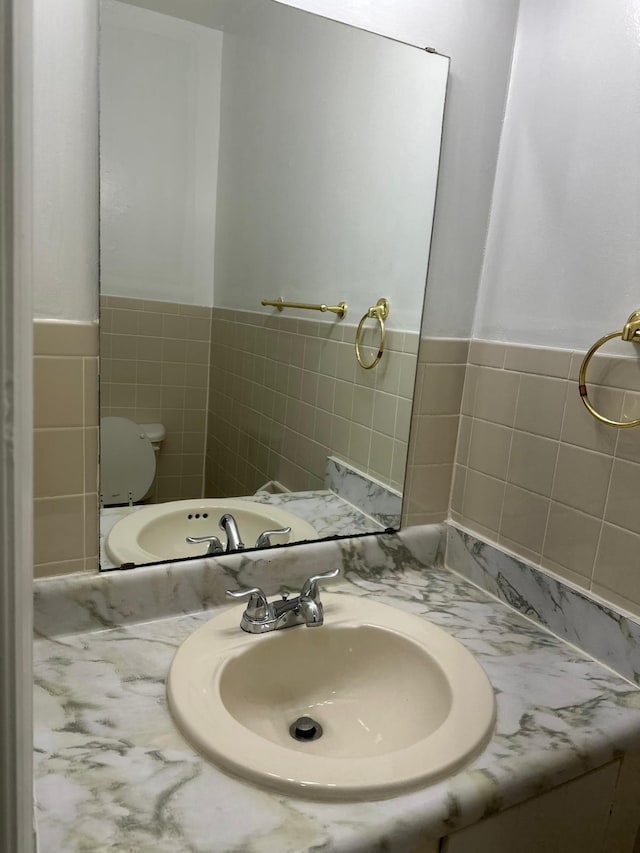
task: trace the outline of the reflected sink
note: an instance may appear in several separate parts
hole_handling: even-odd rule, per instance
[[[207,543],[188,544],[185,538],[217,535],[226,546],[226,535],[217,525],[223,513],[231,513],[236,520],[243,542],[247,548],[254,547],[259,535],[266,530],[291,527],[291,534],[274,535],[270,540],[273,545],[317,539],[317,533],[311,525],[292,513],[267,504],[235,499],[200,499],[168,502],[144,507],[131,513],[116,523],[107,536],[105,546],[108,557],[118,566],[124,563],[148,563],[179,558],[203,556],[207,550]]]
[[[494,693],[483,670],[466,648],[440,628],[423,619],[372,600],[349,595],[323,594],[324,626],[310,629],[304,626],[251,636],[238,629],[242,608],[235,607],[214,618],[191,635],[178,650],[171,665],[167,687],[169,706],[179,729],[198,750],[230,772],[254,782],[293,795],[326,800],[380,799],[433,782],[450,774],[480,752],[491,737],[495,715]],[[289,729],[300,717],[308,717],[321,727],[322,736],[311,740],[295,740]]]

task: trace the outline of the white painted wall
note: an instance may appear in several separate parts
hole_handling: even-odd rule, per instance
[[[640,0],[605,4],[599,0],[522,0],[511,81],[474,336],[485,339],[584,349],[605,333],[621,328],[630,312],[640,305]],[[630,355],[628,345],[618,344],[618,351]]]
[[[346,298],[350,320],[355,323],[381,295],[390,298],[389,328],[419,331],[435,195],[448,61],[441,57],[273,3],[259,2],[225,26],[217,230],[215,305],[259,311],[261,298],[334,303]],[[308,317],[308,312],[291,309],[288,314]]]
[[[443,145],[423,329],[429,334],[441,336],[467,336],[471,331],[482,265],[496,162],[504,109],[518,9],[518,0],[445,0],[297,0],[285,0],[288,4],[414,44],[431,46],[451,58],[445,117]]]
[[[34,313],[36,317],[78,321],[97,320],[98,302],[98,149],[97,114],[97,0],[33,0],[34,101],[33,106],[33,182],[34,196],[33,251]]]
[[[222,32],[112,0],[103,0],[101,11],[100,66],[101,276],[102,294],[205,305],[213,305],[216,198],[219,132]]]
[[[493,0],[488,4],[469,0],[359,0],[292,0],[288,3],[398,39],[432,46],[452,57],[447,94],[444,140],[426,305],[426,330],[433,335],[466,335],[470,333],[480,273],[518,4],[518,0]],[[35,315],[68,319],[95,319],[97,312],[97,185],[96,98],[97,0],[34,0],[39,30],[35,52],[37,146],[35,176],[36,201],[41,209],[37,218]],[[50,62],[51,54],[67,72],[60,75]],[[51,283],[51,270],[56,270],[55,285]],[[207,5],[199,0],[197,12]],[[63,202],[50,203],[54,195]]]

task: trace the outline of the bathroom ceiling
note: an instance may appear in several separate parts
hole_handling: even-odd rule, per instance
[[[180,498],[252,496],[264,478],[296,493],[321,491],[327,467],[338,467],[330,484],[340,494],[353,469],[396,494],[402,489],[437,177],[448,60],[442,56],[334,22],[270,0],[138,0],[134,4],[103,0],[101,16],[101,292],[103,319],[102,412],[142,422],[167,421],[167,438],[159,457],[156,501]],[[354,344],[359,321],[382,296],[390,300],[385,353],[372,370],[357,365]],[[399,510],[388,515],[366,504],[366,479],[363,503],[354,491],[342,495],[366,514],[364,526],[322,528],[321,536],[380,530],[399,523]],[[260,303],[278,298],[308,304],[347,302],[347,317],[295,308],[281,312]],[[372,362],[378,347],[380,325],[372,318],[363,325],[364,362]],[[207,310],[214,311],[210,337],[201,332]]]

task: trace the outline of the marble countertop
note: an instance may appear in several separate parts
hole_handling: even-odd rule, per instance
[[[116,627],[44,637],[35,641],[35,760],[37,815],[40,853],[63,851],[215,851],[219,853],[370,853],[381,850],[408,853],[420,839],[440,837],[597,767],[630,750],[640,749],[640,692],[634,685],[503,605],[449,570],[427,564],[426,558],[412,552],[400,535],[327,544],[342,562],[344,578],[331,591],[369,596],[422,616],[450,632],[472,651],[487,673],[497,694],[497,725],[492,742],[473,763],[450,778],[420,790],[379,802],[326,804],[268,792],[227,775],[199,756],[180,735],[168,714],[164,683],[175,648],[195,629],[215,613],[215,609],[138,622],[125,620]],[[130,596],[143,577],[158,578],[156,569],[132,579],[141,570],[125,573]],[[237,561],[239,583],[260,564]],[[103,579],[92,580],[91,605],[77,605],[97,613],[95,592]],[[304,569],[324,570],[312,562],[305,551]],[[289,559],[302,561],[300,549],[289,549]],[[63,610],[59,598],[51,599],[49,610]],[[209,561],[207,571],[216,572],[216,564]]]

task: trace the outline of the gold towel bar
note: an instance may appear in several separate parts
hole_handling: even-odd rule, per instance
[[[640,426],[640,418],[625,422],[612,420],[600,414],[593,406],[589,400],[586,385],[586,371],[592,357],[599,348],[613,338],[619,337],[624,341],[634,342],[640,344],[640,310],[636,310],[629,317],[623,329],[607,334],[594,343],[585,356],[580,367],[579,378],[579,392],[583,403],[590,413],[598,420],[608,425],[618,428],[627,428]]]
[[[347,312],[347,303],[343,301],[334,306],[329,306],[325,304],[311,304],[286,301],[281,297],[276,300],[269,300],[263,299],[260,303],[264,306],[269,306],[276,307],[280,312],[285,308],[292,308],[314,310],[325,312],[329,311],[336,314],[340,319],[344,318]]]

